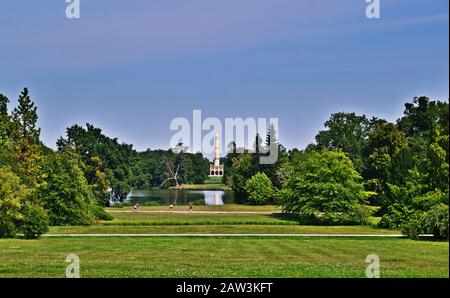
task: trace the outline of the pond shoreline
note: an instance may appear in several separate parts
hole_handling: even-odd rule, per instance
[[[174,188],[164,189],[140,190],[132,190],[127,197],[127,198],[122,204],[134,204],[138,203],[142,206],[147,205],[190,205],[188,204],[197,205],[221,205],[234,203],[235,199],[234,192],[232,191],[220,189],[212,190],[211,191],[209,186],[208,189],[197,188],[197,189]]]
[[[172,190],[192,190],[221,191],[232,191],[232,189],[228,186],[224,184],[183,184],[177,187],[170,187],[167,189]]]

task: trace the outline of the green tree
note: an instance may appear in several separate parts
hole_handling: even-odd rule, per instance
[[[448,205],[442,204],[434,205],[430,210],[426,212],[422,219],[423,230],[425,233],[429,233],[433,234],[435,238],[443,240],[449,240],[449,209]]]
[[[8,114],[8,107],[9,99],[1,93],[0,95],[0,165],[7,165],[11,167],[14,165],[14,154],[13,145],[10,138],[11,120],[10,116]]]
[[[351,160],[343,151],[330,151],[325,149],[320,151],[313,151],[295,154],[292,161],[294,171],[281,192],[279,201],[285,212],[297,214],[302,218],[306,218],[318,220],[323,222],[335,224],[354,223],[359,222],[358,211],[361,204],[365,203],[365,195],[364,188],[361,182],[361,177],[355,169]]]
[[[246,181],[256,173],[256,169],[252,155],[253,154],[246,152],[248,153],[241,153],[232,158],[231,163],[231,167],[224,170],[229,172],[227,174],[227,184],[232,188],[235,193],[236,202],[241,203],[246,202],[248,195],[245,188]]]
[[[331,115],[330,119],[325,122],[325,126],[326,130],[320,131],[315,137],[317,145],[316,146],[317,149],[342,150],[348,154],[359,173],[363,175],[366,168],[366,157],[365,152],[368,146],[369,138],[369,134],[380,125],[386,121],[375,118],[367,119],[365,115],[359,116],[354,113],[336,113]]]
[[[86,124],[86,129],[76,124],[66,130],[66,139],[60,138],[57,143],[59,150],[63,150],[68,147],[73,149],[81,156],[82,160],[88,168],[86,177],[89,184],[101,197],[97,199],[99,203],[106,205],[110,199],[114,201],[123,201],[131,190],[134,181],[133,172],[133,168],[137,160],[137,154],[131,145],[118,142],[117,138],[111,138],[103,134],[101,129],[90,124]],[[107,202],[103,194],[109,189],[109,197]],[[108,185],[108,189],[99,189],[99,187],[103,187]]]
[[[414,98],[413,103],[406,103],[403,117],[397,121],[400,131],[390,135],[398,137],[392,138],[386,138],[384,148],[391,148],[389,156],[391,162],[386,162],[384,167],[385,175],[379,175],[378,179],[383,182],[381,187],[382,209],[385,213],[378,226],[393,228],[402,228],[406,234],[415,239],[418,234],[425,231],[423,220],[425,215],[431,210],[442,204],[448,205],[449,194],[448,189],[449,170],[448,153],[449,140],[448,131],[448,103],[436,101],[431,101],[426,97]],[[398,149],[408,147],[404,150]]]
[[[265,173],[258,172],[245,183],[245,189],[248,194],[250,203],[256,205],[263,205],[268,204],[273,202],[275,191],[272,183]]]
[[[427,97],[423,96],[421,97],[415,97],[412,103],[406,103],[405,105],[404,116],[397,121],[399,127],[405,134],[408,138],[413,137],[426,137],[427,133],[438,127],[444,129],[444,134],[448,134],[449,112],[448,107],[448,103],[439,101],[432,101]]]
[[[393,203],[392,198],[388,196],[388,188],[387,184],[404,185],[410,169],[412,168],[410,149],[405,135],[392,123],[386,123],[381,125],[373,132],[369,135],[368,160],[367,179],[369,180],[366,184],[369,190],[373,191],[379,194],[375,199],[377,204],[381,204],[384,212],[388,206]]]
[[[274,124],[272,123],[271,123],[268,129],[266,135],[265,144],[268,148],[272,144],[279,144],[278,141],[277,132]]]
[[[8,114],[8,107],[9,99],[5,96],[2,94],[0,94],[0,141],[8,136],[8,129],[10,125],[10,118]]]
[[[17,229],[28,239],[33,239],[37,238],[42,234],[46,233],[49,229],[48,227],[49,223],[48,219],[48,215],[45,209],[41,205],[32,203],[28,201],[23,204],[21,212],[22,216],[18,223],[19,228]]]
[[[17,222],[23,218],[23,214],[21,212],[21,208],[24,200],[32,194],[32,190],[22,183],[19,177],[6,167],[0,167],[0,237],[13,237],[17,232]]]
[[[12,111],[12,126],[13,126],[11,134],[14,146],[14,155],[15,161],[19,167],[23,178],[27,184],[34,187],[38,185],[40,180],[40,171],[42,160],[41,144],[39,140],[40,130],[37,126],[38,115],[37,114],[37,109],[30,97],[28,89],[24,88],[18,99],[18,106]]]
[[[47,209],[49,214],[49,221],[51,225],[88,225],[92,223],[95,218],[95,209],[96,203],[91,190],[82,171],[78,166],[79,160],[69,152],[63,151],[47,155],[43,170],[46,176],[46,183],[39,192],[39,197],[43,202],[45,209]]]

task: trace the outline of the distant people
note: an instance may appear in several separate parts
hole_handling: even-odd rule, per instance
[[[138,210],[140,206],[139,202],[138,202],[134,205],[134,209],[137,210]]]
[[[173,206],[174,205],[170,204],[169,208],[172,212],[173,208]]]
[[[192,202],[189,202],[189,211],[192,212],[193,208]]]

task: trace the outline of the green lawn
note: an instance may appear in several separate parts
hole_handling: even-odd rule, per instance
[[[298,225],[298,221],[291,217],[285,216],[281,214],[238,214],[234,213],[228,214],[220,213],[216,214],[200,213],[179,213],[163,212],[159,213],[129,212],[116,212],[112,214],[115,220],[102,222],[105,225],[237,225],[241,224],[252,225]]]
[[[210,237],[206,238],[188,237],[44,237],[38,240],[0,239],[0,277],[64,277],[66,256],[75,252],[81,259],[81,277],[361,277],[365,277],[365,257],[370,254],[378,254],[381,260],[381,277],[448,277],[449,263],[449,242],[418,241],[396,238],[347,238],[325,237],[321,238],[267,237]],[[323,226],[301,225],[294,218],[270,213],[212,213],[134,212],[112,212],[114,220],[101,222],[94,226],[51,227],[49,233],[56,234],[145,234],[149,233],[174,234],[181,233],[226,234],[399,234],[399,231],[377,229],[372,226]],[[197,206],[206,211],[248,211],[269,212],[278,211],[275,206],[256,207],[252,206],[227,205],[223,206]],[[124,211],[133,209],[122,207],[109,210]],[[162,210],[155,207],[145,207],[145,210]]]
[[[131,238],[125,237],[95,238],[45,238],[38,240],[0,239],[0,277],[64,277],[66,255],[74,253],[80,257],[80,271],[82,277],[361,277],[365,277],[365,257],[370,254],[378,254],[381,262],[381,277],[448,277],[449,264],[448,259],[448,242],[414,241],[406,239],[366,239],[304,238],[300,239],[288,238],[171,238]]]
[[[52,234],[119,234],[123,233],[134,234],[174,234],[178,233],[193,234],[281,234],[401,234],[400,231],[380,229],[377,229],[370,226],[316,226],[282,225],[174,225],[152,226],[137,226],[133,225],[127,226],[110,226],[98,225],[96,226],[73,226],[51,227],[49,233]]]
[[[222,184],[222,177],[208,177],[208,178],[204,180],[203,184]]]

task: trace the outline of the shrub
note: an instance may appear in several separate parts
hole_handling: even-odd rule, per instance
[[[0,237],[13,237],[16,233],[16,222],[22,218],[21,207],[22,201],[30,196],[32,191],[24,185],[21,182],[20,178],[7,167],[0,167]]]
[[[368,221],[369,218],[373,212],[373,211],[369,206],[365,205],[360,205],[358,209],[356,209],[355,218],[360,221],[358,222],[362,225],[366,225]]]
[[[399,203],[388,207],[388,212],[383,215],[378,225],[381,228],[400,229],[408,222],[415,212],[413,209],[401,203]]]
[[[416,212],[411,215],[408,221],[404,221],[400,226],[402,233],[410,238],[415,240],[419,239],[419,235],[423,233],[424,232],[423,225],[423,214],[419,212]]]
[[[248,198],[250,203],[256,205],[263,205],[272,202],[274,195],[274,189],[271,181],[265,173],[258,173],[248,180],[245,185],[245,189],[249,196]]]
[[[431,208],[423,217],[422,222],[424,232],[433,234],[435,238],[443,240],[449,240],[449,207],[444,204],[440,204]]]
[[[19,222],[19,231],[23,233],[24,237],[28,239],[34,239],[38,238],[42,234],[48,232],[48,217],[47,213],[43,208],[43,207],[38,205],[27,202],[22,209],[23,218]]]
[[[94,208],[94,212],[96,219],[100,220],[109,221],[113,220],[113,219],[112,215],[105,211],[104,208],[97,205],[95,205]]]
[[[420,234],[425,233],[433,234],[436,239],[447,240],[449,239],[449,209],[447,205],[443,204],[439,204],[432,207],[429,211],[425,212],[416,211],[409,216],[408,220],[404,220],[401,226],[402,232],[410,238],[413,239],[418,239]]]
[[[356,171],[349,157],[341,151],[337,151],[322,150],[320,151],[310,151],[303,153],[299,153],[293,156],[293,173],[287,181],[280,195],[280,202],[285,212],[298,214],[301,218],[315,218],[325,223],[336,224],[344,224],[357,223],[361,221],[361,217],[357,215],[361,204],[365,203],[365,194],[360,175]]]

